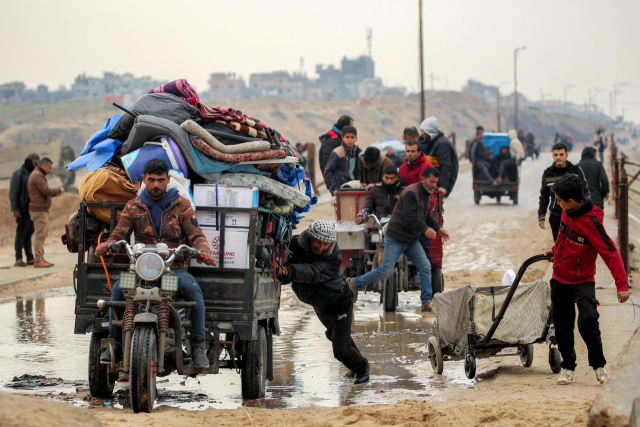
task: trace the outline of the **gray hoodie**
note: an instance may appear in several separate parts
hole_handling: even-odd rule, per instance
[[[435,116],[431,116],[423,121],[420,126],[421,129],[430,136],[431,139],[434,139],[440,132],[438,120]]]

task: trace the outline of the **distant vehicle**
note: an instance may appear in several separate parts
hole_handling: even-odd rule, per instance
[[[507,196],[512,200],[514,205],[518,205],[519,175],[519,167],[513,167],[507,168],[506,173],[508,179],[497,185],[493,185],[491,177],[486,177],[474,166],[472,170],[473,177],[472,186],[474,193],[474,200],[475,204],[479,204],[483,195],[494,198],[500,203],[502,197]],[[510,139],[506,133],[484,133],[484,142],[485,148],[490,149],[492,156],[498,155],[502,146],[510,146]]]

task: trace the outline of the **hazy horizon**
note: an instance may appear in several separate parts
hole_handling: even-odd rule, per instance
[[[51,2],[33,0],[26,3],[5,3],[0,19],[0,47],[5,59],[0,70],[0,82],[23,81],[30,88],[45,83],[52,91],[62,84],[69,87],[79,73],[101,77],[104,71],[148,75],[160,80],[188,79],[200,92],[207,91],[210,73],[233,71],[247,80],[251,73],[285,70],[292,72],[300,70],[300,57],[304,58],[304,69],[309,77],[314,77],[316,64],[339,64],[343,56],[356,57],[366,52],[366,28],[373,30],[372,53],[378,75],[387,86],[402,85],[412,92],[418,88],[418,1],[383,2],[378,0],[342,2],[331,0],[318,3],[244,1],[241,8],[228,3],[214,4],[201,0],[183,3],[166,0],[127,2],[116,0],[106,3],[73,1]],[[485,2],[453,0],[435,4],[423,2],[425,86],[430,88],[429,73],[435,74],[435,90],[460,90],[469,78],[491,85],[499,85],[504,93],[513,91],[513,48],[527,46],[518,56],[518,90],[532,100],[539,100],[543,89],[546,99],[563,99],[566,86],[567,101],[583,104],[587,101],[589,89],[600,88],[605,90],[591,96],[609,114],[609,94],[616,82],[631,82],[617,98],[617,115],[625,111],[625,118],[640,122],[640,81],[633,78],[640,75],[640,57],[633,49],[634,40],[640,40],[640,2],[617,0],[605,4],[594,1],[568,1],[561,4],[547,0],[532,2],[498,0]]]

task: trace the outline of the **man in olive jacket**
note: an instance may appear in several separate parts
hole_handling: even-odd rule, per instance
[[[279,261],[277,271],[281,281],[285,283],[292,283],[292,289],[301,302],[312,305],[319,319],[326,328],[326,336],[332,343],[334,357],[345,365],[349,370],[345,377],[354,379],[354,385],[369,383],[370,364],[360,351],[351,337],[351,328],[353,317],[353,304],[356,296],[346,283],[344,274],[340,267],[342,262],[341,250],[336,243],[336,228],[334,223],[324,220],[318,220],[313,223],[301,234],[293,238],[284,259]]]
[[[51,267],[55,264],[49,262],[44,259],[44,245],[48,232],[49,211],[52,204],[52,197],[57,196],[65,192],[64,188],[53,188],[49,187],[46,175],[51,172],[53,165],[52,161],[48,158],[44,157],[40,161],[29,177],[27,186],[29,198],[29,210],[34,226],[35,231],[34,238],[34,268],[46,268]]]

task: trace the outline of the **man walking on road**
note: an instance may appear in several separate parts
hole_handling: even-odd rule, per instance
[[[458,157],[456,149],[452,142],[440,131],[438,121],[435,115],[423,121],[420,126],[422,134],[420,138],[422,151],[427,155],[427,159],[434,167],[438,169],[440,175],[439,182],[439,189],[445,197],[449,196],[453,189],[458,176],[459,166]]]
[[[549,223],[551,227],[554,242],[556,241],[560,224],[560,220],[562,209],[556,200],[555,193],[551,192],[551,187],[561,178],[567,174],[574,174],[582,180],[584,185],[585,200],[590,202],[590,197],[588,185],[584,172],[578,165],[574,165],[567,160],[568,154],[566,145],[562,143],[556,143],[552,149],[554,164],[545,170],[542,177],[542,182],[540,190],[538,215],[539,225],[540,229],[545,229],[545,221],[547,209],[549,209]]]
[[[592,203],[602,209],[604,209],[604,201],[609,199],[609,184],[605,169],[602,163],[596,159],[596,148],[588,146],[583,149],[582,158],[578,165],[584,172],[588,185]]]
[[[345,365],[349,370],[345,377],[354,379],[354,385],[369,383],[370,363],[361,353],[351,336],[351,327],[353,319],[353,304],[356,297],[345,280],[344,271],[340,268],[342,261],[341,251],[336,242],[336,228],[334,223],[324,220],[318,220],[311,224],[308,229],[292,239],[288,251],[284,251],[284,259],[278,259],[277,273],[284,283],[292,283],[292,289],[301,302],[311,305],[326,330],[325,335],[332,343],[334,357]]]
[[[22,267],[34,264],[34,256],[32,250],[31,238],[34,232],[34,225],[29,212],[28,180],[31,173],[37,166],[39,159],[38,154],[32,153],[27,156],[22,166],[13,173],[10,183],[10,194],[11,210],[17,223],[15,242],[15,247],[16,261],[14,266]],[[26,263],[22,258],[23,249],[26,257]]]
[[[391,215],[387,228],[384,244],[383,260],[378,268],[369,272],[363,276],[346,279],[350,286],[356,291],[375,282],[385,279],[391,275],[394,266],[403,252],[417,268],[420,273],[422,312],[431,311],[432,286],[431,271],[431,264],[419,240],[422,234],[429,239],[435,238],[437,234],[441,235],[445,241],[449,239],[449,234],[429,213],[431,195],[438,185],[439,171],[433,167],[428,167],[423,173],[420,182],[407,186],[402,192]]]
[[[319,152],[319,163],[321,172],[324,178],[324,172],[330,156],[334,149],[341,145],[343,133],[342,132],[343,128],[347,126],[353,126],[354,120],[349,116],[344,115],[340,117],[328,132],[320,136],[319,139],[321,146]],[[330,189],[328,183],[326,188]]]
[[[52,161],[48,158],[44,157],[39,161],[38,165],[29,176],[28,183],[29,209],[35,230],[34,241],[34,250],[35,254],[34,263],[34,267],[39,268],[47,268],[54,265],[44,259],[44,245],[48,232],[49,211],[52,203],[52,197],[57,196],[64,193],[64,188],[49,188],[46,176],[50,172],[53,166]]]

